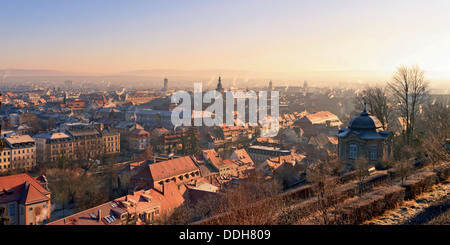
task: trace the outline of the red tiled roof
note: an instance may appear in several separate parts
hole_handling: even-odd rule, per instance
[[[202,150],[202,152],[203,154],[206,159],[204,160],[207,160],[211,158],[215,158],[219,157],[218,153],[214,150],[216,149],[205,149],[207,150]]]
[[[228,159],[225,159],[222,161],[224,165],[230,168],[230,169],[237,168],[237,164],[236,166],[232,161]]]
[[[141,214],[158,207],[160,216],[164,214],[169,214],[176,208],[182,205],[184,201],[183,192],[180,191],[175,183],[168,183],[164,185],[164,195],[161,190],[152,189],[139,191],[132,194],[121,197],[114,200],[69,216],[62,219],[51,222],[49,225],[118,225],[123,223],[124,221],[120,220],[120,214],[126,213],[130,214],[134,213]],[[114,216],[113,222],[109,222],[104,218]],[[126,206],[127,203],[134,203],[134,206]],[[98,218],[99,210],[101,211],[101,219]]]
[[[325,120],[334,119],[338,119],[336,115],[328,111],[322,111],[315,113],[306,115],[299,120],[301,121],[305,121],[303,120],[307,119],[312,123],[321,123],[325,121]]]
[[[199,170],[199,168],[194,161],[189,155],[184,157],[178,158],[166,161],[158,162],[159,163],[150,164],[134,176],[132,177],[135,179],[141,179],[157,181],[169,178],[186,173],[194,171]]]
[[[238,149],[234,151],[234,154],[238,157],[233,159],[230,156],[230,160],[239,160],[243,162],[244,163],[253,165],[254,163],[250,156],[248,154],[245,149]],[[233,154],[232,155],[233,157]]]
[[[305,155],[295,153],[291,153],[291,155],[281,156],[268,159],[266,161],[268,165],[275,169],[281,166],[282,164],[287,163],[291,163],[294,161],[300,161],[307,156],[303,156]]]
[[[48,198],[47,195],[51,194],[50,191],[41,186],[37,180],[28,175],[29,174],[23,173],[25,174],[19,174],[8,176],[0,177],[0,192],[4,192],[0,197],[0,203],[4,203],[12,201],[19,201],[24,204],[28,204],[43,201],[49,200],[49,196]]]

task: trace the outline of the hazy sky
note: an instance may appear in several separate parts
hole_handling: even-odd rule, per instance
[[[82,72],[117,72],[142,69],[184,69],[189,70],[212,69],[233,69],[274,72],[292,72],[334,70],[394,70],[396,65],[416,63],[426,70],[439,70],[450,71],[450,1],[413,1],[409,0],[393,1],[314,1],[224,0],[220,1],[206,0],[117,1],[109,0],[51,0],[0,0],[0,69],[47,69]]]

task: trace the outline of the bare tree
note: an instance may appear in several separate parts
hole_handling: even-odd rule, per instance
[[[86,141],[77,142],[80,143],[74,147],[74,157],[78,163],[80,167],[84,169],[85,170],[89,170],[95,165],[96,161],[102,158],[102,157],[105,153],[105,148],[104,144],[102,144],[101,140],[96,140]]]
[[[143,150],[142,154],[134,156],[133,159],[133,160],[137,161],[141,161],[152,160],[154,159],[154,155],[153,146],[150,144],[148,144],[146,148]]]
[[[328,225],[332,223],[331,219],[332,220],[330,207],[334,206],[337,202],[336,189],[339,183],[339,179],[335,176],[337,171],[342,165],[337,161],[319,161],[315,166],[307,171],[307,180],[313,185],[318,199],[317,204],[318,205],[317,209],[319,213],[319,219],[315,220],[318,224]]]
[[[392,113],[389,104],[389,98],[387,90],[384,86],[378,85],[367,85],[361,93],[356,96],[355,101],[355,109],[359,112],[363,110],[364,102],[367,102],[367,109],[369,113],[377,118],[380,122],[382,124],[383,130],[387,130],[388,127],[391,120]]]
[[[356,177],[358,181],[359,191],[359,196],[361,197],[364,190],[364,185],[363,187],[364,181],[364,180],[368,175],[368,171],[369,165],[367,159],[364,157],[358,157],[354,162],[354,168]]]
[[[423,110],[423,115],[421,123],[422,129],[424,131],[430,130],[431,131],[440,138],[444,140],[450,138],[450,101],[443,99],[436,99],[428,102],[424,105]]]
[[[224,189],[218,205],[218,213],[223,214],[217,221],[217,225],[270,225],[277,224],[279,215],[282,210],[285,206],[284,199],[279,195],[280,191],[280,186],[274,181],[265,182],[263,177],[258,175],[253,175],[235,187]]]
[[[400,160],[402,161],[397,161],[394,166],[394,167],[396,174],[400,177],[402,184],[404,184],[404,180],[408,180],[406,179],[412,174],[413,170],[413,168],[411,164],[408,160]]]
[[[428,159],[427,160],[434,166],[440,163],[450,161],[450,154],[445,148],[446,140],[450,139],[450,107],[448,101],[438,99],[428,103],[424,106],[423,115],[420,125],[423,135],[421,147]]]
[[[416,119],[421,107],[428,100],[428,93],[427,91],[429,82],[424,75],[424,71],[420,69],[418,65],[407,66],[403,65],[398,67],[393,77],[391,82],[388,83],[388,87],[392,93],[392,98],[398,110],[398,115],[403,118],[405,125],[404,139],[407,144],[410,145],[414,136],[414,132],[416,124]]]

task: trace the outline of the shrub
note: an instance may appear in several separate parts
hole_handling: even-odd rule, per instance
[[[405,199],[413,199],[418,195],[430,189],[433,185],[437,183],[437,173],[432,171],[427,170],[413,176],[409,180],[405,181],[401,186],[405,188]]]

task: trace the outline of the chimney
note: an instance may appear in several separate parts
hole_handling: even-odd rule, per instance
[[[99,208],[98,213],[98,222],[101,221],[102,217],[101,215],[101,211]]]

